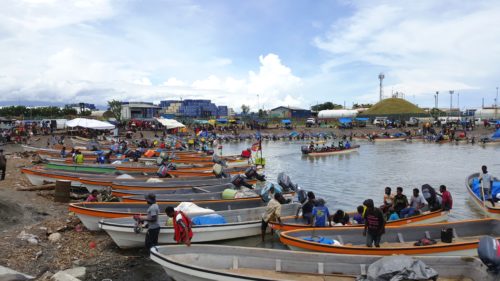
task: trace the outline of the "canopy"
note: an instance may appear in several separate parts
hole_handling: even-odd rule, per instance
[[[280,121],[284,124],[290,124],[291,122],[291,121],[287,119],[284,119]]]
[[[352,118],[340,118],[338,119],[341,124],[353,123],[352,122]]]
[[[168,129],[183,128],[185,127],[185,125],[173,119],[155,118],[157,121]]]
[[[110,124],[110,123],[92,119],[80,118],[76,118],[74,119],[66,122],[66,126],[71,127],[80,127],[98,130],[107,130],[114,129],[116,125]]]

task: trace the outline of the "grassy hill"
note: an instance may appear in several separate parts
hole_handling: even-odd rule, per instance
[[[374,105],[369,109],[362,113],[363,116],[375,116],[373,115],[380,116],[390,115],[413,114],[428,114],[424,110],[409,102],[403,99],[399,98],[389,98],[381,101]]]

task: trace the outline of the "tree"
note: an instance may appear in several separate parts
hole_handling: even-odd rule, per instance
[[[311,110],[314,111],[328,110],[335,109],[342,109],[343,107],[342,105],[331,103],[333,102],[324,102],[326,103],[319,104],[312,106],[311,105]]]
[[[108,101],[108,105],[109,109],[107,110],[111,111],[111,112],[115,119],[119,122],[121,121],[121,117],[122,105],[121,101],[115,100],[110,100],[112,101]]]
[[[247,115],[249,113],[250,109],[251,108],[247,105],[243,104],[241,106],[242,113],[243,115]]]
[[[362,108],[370,108],[374,105],[372,104],[360,104],[357,103],[353,104],[353,109]]]
[[[267,112],[261,109],[259,109],[258,114],[259,118],[267,117]]]
[[[431,116],[435,118],[439,117],[440,116],[446,116],[446,113],[445,112],[440,110],[436,108],[432,108],[430,111]]]

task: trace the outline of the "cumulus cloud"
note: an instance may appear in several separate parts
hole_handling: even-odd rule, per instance
[[[466,2],[421,0],[423,1],[356,1],[353,5],[355,11],[352,16],[335,21],[326,35],[315,38],[314,45],[330,53],[333,57],[322,66],[325,71],[334,71],[358,64],[365,64],[372,72],[372,77],[379,71],[383,70],[391,81],[386,88],[418,95],[453,89],[458,90],[476,90],[484,86],[500,74],[500,57],[494,55],[500,53],[500,39],[493,34],[500,34],[500,3],[496,1],[480,1]],[[377,91],[374,87],[371,97],[377,97]]]

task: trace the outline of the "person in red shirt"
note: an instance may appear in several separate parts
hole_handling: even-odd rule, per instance
[[[175,211],[174,207],[169,206],[164,210],[168,216],[173,219],[174,235],[174,239],[178,244],[183,243],[190,246],[193,235],[192,230],[192,223],[189,217],[181,211]]]
[[[98,199],[98,191],[94,189],[95,190],[92,190],[91,194],[87,197],[86,202],[96,202],[100,201]]]
[[[440,190],[442,198],[442,209],[446,211],[448,211],[452,209],[453,202],[452,197],[449,191],[447,191],[447,189],[445,185],[441,185],[440,188]]]

